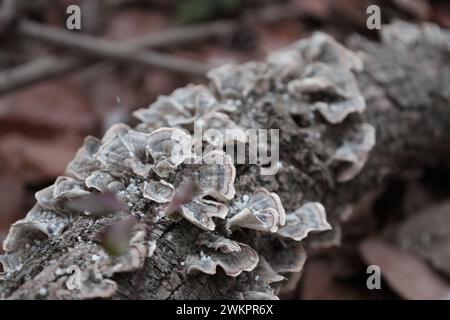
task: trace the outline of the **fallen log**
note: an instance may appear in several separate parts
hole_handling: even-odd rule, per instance
[[[0,258],[4,271],[0,285],[0,297],[10,299],[78,299],[101,298],[124,299],[274,299],[287,273],[301,271],[308,249],[332,245],[339,241],[340,220],[352,203],[363,193],[381,187],[389,178],[434,166],[448,166],[450,143],[449,123],[450,33],[432,25],[416,26],[401,22],[381,27],[381,42],[373,42],[358,36],[350,37],[346,48],[325,34],[317,33],[269,56],[266,62],[221,67],[208,73],[210,81],[207,86],[187,86],[134,113],[141,122],[135,129],[122,124],[110,129],[102,140],[89,137],[67,169],[65,176],[58,179],[54,185],[37,193],[37,203],[24,220],[14,223],[4,244],[6,254]],[[236,146],[256,144],[258,152],[272,151],[270,157],[256,157],[256,163],[248,162],[254,154],[245,154],[246,163],[241,164],[226,146],[236,142]],[[268,144],[264,138],[252,139],[251,130],[279,129],[278,135],[271,135]],[[216,151],[196,153],[198,162],[187,162],[193,147],[206,147]],[[226,129],[233,129],[232,139],[223,134]],[[102,204],[99,208],[80,198]],[[189,149],[189,155],[172,152]],[[201,124],[201,135],[194,134]]]

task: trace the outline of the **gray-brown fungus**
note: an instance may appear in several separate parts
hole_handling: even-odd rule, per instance
[[[203,229],[211,231],[215,229],[215,224],[212,218],[225,219],[229,210],[227,205],[223,203],[233,198],[235,194],[234,184],[235,176],[235,169],[230,157],[221,151],[213,151],[202,158],[199,164],[195,164],[192,166],[180,166],[181,178],[174,185],[164,180],[149,180],[144,182],[143,191],[143,197],[150,200],[155,203],[159,204],[159,208],[170,220],[179,221],[182,217]],[[215,198],[215,200],[205,198],[207,197]]]
[[[231,99],[236,98],[243,98],[248,96],[251,92],[262,93],[270,89],[270,79],[272,70],[268,66],[267,64],[258,62],[249,62],[242,65],[237,68],[232,65],[226,65],[213,70],[208,73],[208,77],[210,78],[216,89],[222,97]]]
[[[271,292],[250,291],[247,291],[242,294],[242,299],[245,300],[279,300],[279,299],[275,294],[273,289]]]
[[[175,195],[175,188],[169,183],[162,180],[157,181],[155,180],[151,180],[144,183],[143,196],[148,199],[158,203],[166,203],[170,201]]]
[[[236,192],[234,187],[234,183],[236,176],[236,170],[232,160],[228,155],[221,151],[216,150],[207,154],[202,158],[202,162],[197,169],[196,173],[199,185],[203,190],[203,196],[210,196],[218,200],[226,201],[230,200],[234,197]]]
[[[282,227],[278,229],[277,234],[283,237],[290,238],[296,241],[300,241],[307,237],[309,232],[331,230],[331,225],[327,222],[325,210],[322,204],[315,202],[311,202],[303,205],[295,211],[286,215],[286,224]]]
[[[363,69],[363,61],[352,52],[345,48],[328,35],[316,31],[311,38],[301,40],[287,48],[274,53],[269,58],[269,62],[277,71],[278,84],[288,81],[287,86],[288,92],[296,102],[291,108],[294,114],[300,112],[295,109],[308,108],[318,111],[328,123],[335,124],[342,122],[349,114],[364,112],[366,105],[365,100],[359,90],[353,72]],[[289,81],[290,77],[295,79]]]
[[[186,219],[201,228],[211,231],[215,229],[215,223],[213,222],[213,218],[225,219],[228,213],[228,209],[226,205],[215,201],[203,199],[194,199],[181,207],[181,215]]]
[[[196,132],[202,132],[203,140],[216,147],[236,142],[241,143],[246,143],[246,134],[244,130],[230,119],[228,115],[218,112],[209,112],[195,121],[194,125]]]
[[[66,202],[71,199],[87,196],[91,194],[83,183],[78,180],[68,177],[61,176],[57,178],[54,184],[36,193],[35,197],[39,205],[43,208],[49,210],[53,210],[62,213],[69,213],[72,211],[65,206]]]
[[[260,256],[259,264],[258,265],[254,273],[257,274],[257,279],[269,284],[278,282],[282,281],[286,279],[285,277],[277,273],[266,259],[262,256]]]
[[[97,190],[101,192],[106,192],[108,191],[117,192],[121,191],[125,189],[125,185],[119,180],[108,173],[107,171],[97,170],[87,177],[85,181],[85,185],[89,188]]]
[[[138,175],[144,177],[148,176],[149,172],[153,167],[153,162],[148,150],[148,145],[147,143],[148,135],[143,133],[132,130],[129,130],[125,132],[120,132],[107,139],[100,148],[96,156],[103,166],[108,168],[112,175],[118,177],[126,175]]]
[[[229,239],[215,234],[204,233],[200,235],[199,239],[197,239],[197,244],[203,246],[205,246],[224,253],[228,253],[240,251],[240,247],[239,244]]]
[[[230,229],[234,229],[238,227],[270,232],[275,233],[279,227],[284,225],[286,220],[285,211],[278,196],[274,193],[271,193],[264,188],[260,188],[253,193],[249,198],[248,202],[245,203],[243,209],[227,220],[227,227]]]
[[[340,147],[336,150],[333,158],[334,162],[343,164],[338,175],[337,180],[340,182],[348,181],[354,178],[361,170],[364,166],[368,158],[370,152],[375,145],[376,137],[375,129],[372,125],[365,123],[356,126],[355,128]]]
[[[89,136],[85,138],[83,146],[78,150],[73,160],[69,164],[66,169],[65,175],[81,180],[87,178],[93,170],[97,168],[99,164],[97,160],[95,159],[95,155],[101,145],[101,141],[94,137]]]
[[[3,248],[6,252],[10,252],[18,250],[27,243],[29,244],[36,240],[43,240],[61,234],[71,221],[71,217],[68,215],[62,215],[52,211],[44,209],[37,203],[28,213],[25,218],[17,221],[12,225],[9,233],[3,244]]]
[[[154,171],[161,177],[166,177],[171,173],[173,173],[176,168],[187,159],[191,157],[192,139],[190,135],[183,130],[171,128],[159,128],[146,136],[146,142],[148,145],[148,151],[155,163]]]
[[[195,120],[209,112],[218,111],[233,111],[235,108],[229,105],[219,102],[210,91],[204,85],[190,85],[176,90],[169,96],[162,96],[154,103],[147,108],[139,109],[132,114],[144,123],[142,127],[148,130],[164,127],[174,127],[187,128],[191,127]]]
[[[212,249],[206,248],[197,255],[189,255],[185,262],[186,267],[189,274],[200,272],[213,275],[217,273],[217,268],[219,265],[228,276],[236,277],[244,271],[251,271],[258,265],[259,259],[258,254],[250,246],[236,242],[236,249],[228,252],[218,251]]]

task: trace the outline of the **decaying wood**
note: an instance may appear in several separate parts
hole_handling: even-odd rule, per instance
[[[237,195],[248,194],[260,187],[276,193],[280,198],[286,212],[293,212],[309,201],[321,202],[334,229],[330,232],[309,236],[305,247],[323,247],[339,241],[339,222],[347,208],[364,192],[381,187],[391,177],[399,176],[428,167],[448,165],[450,146],[450,115],[448,111],[450,99],[450,58],[449,33],[431,25],[418,27],[402,23],[382,27],[382,42],[372,42],[357,36],[351,38],[346,45],[356,54],[334,64],[338,78],[345,79],[335,89],[352,82],[345,70],[352,70],[358,88],[365,100],[366,108],[360,105],[359,112],[352,111],[340,121],[326,120],[329,110],[309,112],[308,107],[320,100],[329,106],[336,102],[355,102],[348,97],[358,93],[351,87],[337,98],[325,91],[316,95],[307,93],[306,110],[287,104],[275,87],[253,86],[251,95],[232,99],[241,101],[241,107],[229,117],[241,127],[270,128],[280,129],[280,165],[277,175],[260,175],[255,166],[238,166],[235,185]],[[198,240],[204,231],[185,220],[173,222],[164,219],[157,223],[152,223],[150,207],[149,212],[141,220],[149,226],[148,240],[156,244],[156,249],[141,269],[131,272],[117,273],[110,276],[117,286],[112,295],[103,296],[118,299],[197,299],[274,297],[267,282],[261,283],[257,271],[244,272],[235,278],[220,272],[214,275],[198,274],[187,274],[183,263],[187,255],[200,252]],[[44,241],[33,250],[16,270],[7,275],[0,283],[0,297],[13,299],[28,298],[81,298],[60,290],[68,276],[55,276],[57,268],[65,268],[71,264],[89,263],[94,251],[89,241],[96,243],[98,230],[121,218],[112,216],[93,218],[79,215],[62,234]],[[285,260],[284,251],[293,259],[294,252],[303,256],[302,248],[297,242],[287,239],[280,241],[270,235],[263,235],[253,230],[239,231],[233,232],[233,239],[248,244],[283,274],[276,264]],[[368,150],[358,150],[360,142],[351,136],[363,123],[376,128],[376,145],[371,151],[362,171],[358,173],[354,166],[365,162]],[[336,161],[336,150],[340,148],[352,148],[355,143],[354,162]],[[247,66],[242,68],[240,81],[253,81],[250,73],[253,69]],[[218,90],[217,97],[224,101],[231,99]],[[218,223],[216,233],[224,233],[222,224]],[[318,60],[329,61],[329,57],[319,55]],[[357,64],[358,57],[363,61],[363,67]],[[286,61],[279,61],[277,65],[290,64]],[[351,103],[345,107],[353,108]]]

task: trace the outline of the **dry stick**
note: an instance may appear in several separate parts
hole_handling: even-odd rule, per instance
[[[45,56],[6,71],[0,72],[0,95],[14,91],[44,80],[50,79],[58,76],[64,74],[90,66],[101,61],[103,59],[95,58],[90,58]],[[153,33],[131,39],[124,42],[121,45],[134,48],[160,48],[191,43],[194,41],[230,34],[237,29],[237,24],[223,21],[202,25],[187,27],[179,27],[157,33]]]
[[[0,95],[14,91],[44,80],[50,79],[91,65],[100,61],[102,59],[96,58],[87,59],[47,56],[0,73]],[[157,33],[151,33],[128,40],[121,44],[128,47],[139,48],[160,48],[164,47],[185,45],[196,41],[233,34],[238,30],[241,24],[239,20],[224,20],[205,24],[193,26],[179,27]],[[297,17],[302,13],[299,8],[294,5],[274,5],[261,9],[251,14],[244,14],[242,18],[243,23],[253,23],[257,22],[268,23],[290,18]]]
[[[87,62],[85,60],[69,57],[45,56],[11,69],[4,71],[0,74],[0,95],[14,91],[35,83],[41,81],[51,78],[57,75],[65,73],[86,66]]]
[[[115,60],[123,62],[132,62],[150,67],[155,67],[178,73],[184,73],[194,75],[204,75],[208,68],[205,64],[188,59],[162,53],[134,48],[118,44],[106,39],[84,34],[72,32],[40,24],[32,21],[25,20],[18,23],[18,33],[24,36],[42,41],[58,46],[83,52],[94,57],[101,57]]]
[[[205,24],[190,26],[176,27],[169,30],[156,33],[154,32],[133,38],[129,40],[125,40],[122,44],[126,46],[138,48],[156,48],[167,47],[173,45],[190,45],[196,41],[217,37],[226,36],[232,34],[238,30],[240,24],[236,21],[218,21]]]
[[[213,37],[227,36],[239,30],[242,25],[246,25],[253,24],[258,22],[263,23],[269,23],[296,17],[303,13],[298,6],[291,4],[286,5],[273,5],[251,12],[247,12],[242,15],[241,19],[223,20],[199,25],[179,27],[157,34],[151,34],[138,37],[124,42],[124,45],[135,47],[161,47],[173,44],[179,45],[186,44],[190,44],[194,41],[202,40]]]

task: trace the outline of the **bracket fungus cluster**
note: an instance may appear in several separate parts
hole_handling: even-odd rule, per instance
[[[244,208],[239,212],[231,217],[227,222],[227,227],[231,229],[238,227],[270,232],[274,233],[279,229],[277,228],[284,226],[286,220],[285,211],[277,194],[268,192],[266,189],[260,188],[253,193],[246,202]]]
[[[316,31],[309,39],[302,40],[283,50],[273,53],[269,58],[269,63],[273,65],[273,69],[278,71],[279,82],[286,83],[289,98],[295,101],[289,104],[291,113],[296,114],[312,109],[318,110],[328,123],[334,124],[341,123],[350,113],[360,113],[364,111],[366,106],[365,100],[359,90],[353,71],[360,71],[363,67],[363,62],[357,55],[346,49],[329,36]]]
[[[363,123],[354,127],[354,130],[350,133],[348,138],[344,142],[335,152],[333,159],[336,163],[345,164],[338,174],[337,181],[344,182],[351,180],[360,172],[367,160],[370,152],[375,145],[375,128],[371,125],[367,123]]]
[[[257,252],[248,245],[230,240],[226,238],[212,235],[209,239],[207,237],[198,242],[206,248],[200,252],[200,256],[194,255],[189,255],[184,263],[186,264],[188,273],[194,273],[197,271],[211,275],[216,274],[217,267],[220,266],[228,276],[236,277],[244,271],[252,271],[258,265],[259,259]]]
[[[141,122],[134,129],[125,124],[116,124],[107,131],[102,139],[88,137],[65,172],[54,184],[36,194],[37,204],[26,217],[13,225],[4,243],[6,255],[1,258],[7,277],[17,272],[43,240],[58,244],[64,243],[64,235],[75,222],[83,222],[88,230],[98,230],[97,226],[107,226],[132,216],[143,228],[133,229],[124,251],[113,257],[95,235],[78,241],[57,261],[48,261],[41,273],[48,273],[63,260],[65,265],[71,262],[82,270],[83,291],[67,291],[59,276],[49,277],[42,286],[56,292],[63,292],[60,297],[84,298],[113,297],[119,289],[113,274],[141,269],[147,263],[157,263],[147,259],[153,254],[161,256],[166,251],[150,235],[157,225],[168,222],[177,225],[183,219],[195,226],[195,249],[188,252],[178,252],[177,257],[182,257],[181,277],[195,277],[199,274],[215,275],[220,273],[230,277],[244,277],[249,284],[245,292],[239,292],[241,298],[275,298],[273,284],[283,281],[287,272],[299,272],[306,258],[302,243],[308,233],[331,230],[324,207],[317,201],[307,201],[283,191],[275,176],[264,179],[255,175],[254,165],[235,165],[232,158],[222,147],[232,142],[251,143],[244,134],[248,128],[273,128],[279,118],[301,115],[314,118],[319,114],[323,122],[333,126],[344,121],[350,114],[363,112],[366,104],[358,89],[353,72],[362,68],[362,62],[355,54],[345,49],[328,36],[318,33],[270,56],[267,62],[253,62],[238,66],[225,66],[209,72],[210,85],[192,85],[176,90],[171,96],[162,96],[148,108],[137,110],[134,114]],[[373,126],[358,124],[357,129],[341,137],[339,148],[329,154],[333,161],[349,163],[339,180],[350,180],[362,167],[375,141]],[[114,194],[124,207],[106,204],[102,214],[93,214],[89,208],[81,205],[84,199],[108,193]],[[294,152],[301,153],[301,147],[297,150],[279,149],[288,165],[283,168],[289,179],[296,178],[294,157],[287,157]],[[231,129],[236,133],[231,140],[218,140],[207,134],[208,129],[222,130]],[[199,146],[212,145],[214,150],[199,155],[194,150]],[[198,126],[203,129],[201,137],[192,135]],[[282,135],[288,135],[280,125]],[[87,256],[96,258],[94,264]]]

